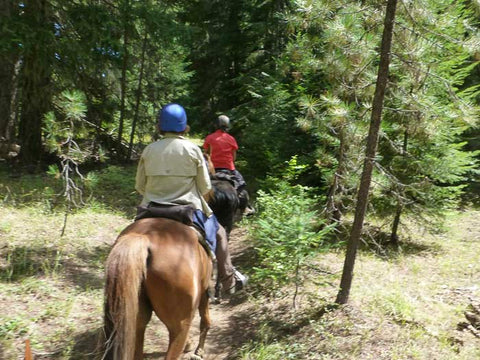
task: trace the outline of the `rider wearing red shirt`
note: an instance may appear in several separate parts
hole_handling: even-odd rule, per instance
[[[218,128],[215,132],[207,136],[204,143],[204,148],[210,155],[215,168],[222,168],[230,170],[235,170],[234,162],[236,157],[236,151],[238,150],[238,146],[235,138],[223,130]]]
[[[220,115],[216,122],[216,126],[217,130],[206,137],[203,146],[205,153],[209,154],[216,172],[222,172],[227,173],[233,177],[235,182],[235,186],[238,192],[242,208],[244,209],[244,214],[249,215],[254,213],[254,209],[248,204],[249,197],[245,188],[246,184],[240,172],[235,167],[236,153],[238,149],[238,145],[234,137],[227,133],[230,123],[229,118],[225,115]]]

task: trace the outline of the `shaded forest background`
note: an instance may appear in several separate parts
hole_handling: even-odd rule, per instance
[[[125,164],[136,159],[143,146],[154,138],[156,115],[161,106],[171,102],[181,103],[187,110],[192,136],[200,138],[212,129],[212,121],[220,112],[230,116],[233,126],[231,131],[240,144],[238,167],[247,179],[252,192],[272,188],[272,179],[282,179],[291,186],[307,186],[327,222],[342,223],[345,215],[353,210],[362,163],[379,58],[379,48],[383,26],[384,4],[374,1],[243,0],[229,1],[78,0],[74,1],[40,0],[3,0],[0,5],[0,131],[2,155],[13,173],[46,171],[64,180],[66,197],[73,200],[82,180],[77,174],[104,164]],[[473,203],[479,194],[478,152],[480,145],[478,122],[480,73],[477,66],[480,56],[479,18],[480,10],[478,1],[422,0],[414,1],[400,1],[397,11],[390,70],[369,210],[384,219],[395,243],[402,216],[412,214],[418,222],[435,224],[435,217],[448,208]]]
[[[235,265],[250,277],[247,303],[218,313],[225,330],[240,342],[226,343],[221,351],[236,359],[324,358],[413,358],[470,359],[478,357],[479,318],[478,211],[480,187],[480,130],[478,121],[480,106],[480,2],[476,0],[399,0],[396,9],[389,70],[376,155],[354,289],[355,296],[348,307],[332,306],[345,245],[355,209],[366,202],[356,201],[370,126],[387,1],[305,0],[170,1],[138,0],[1,0],[0,5],[0,265],[0,307],[6,310],[0,316],[0,358],[23,354],[25,339],[31,339],[35,354],[48,358],[83,358],[92,354],[93,336],[101,326],[104,263],[115,236],[133,217],[139,198],[134,189],[135,164],[144,146],[156,138],[155,125],[159,108],[174,101],[187,108],[191,139],[199,145],[219,114],[229,115],[239,147],[237,166],[247,180],[257,213],[242,222],[230,244],[236,250]],[[156,332],[151,338],[150,357],[159,356]],[[238,322],[241,307],[247,320]]]

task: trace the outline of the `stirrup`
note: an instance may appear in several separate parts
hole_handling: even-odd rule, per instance
[[[233,269],[234,271],[232,275],[234,277],[235,281],[234,285],[227,289],[223,289],[223,294],[230,295],[240,292],[245,289],[249,279],[248,276],[244,275],[234,268]]]
[[[256,213],[255,209],[249,205],[245,208],[245,209],[243,213],[243,216],[247,216],[247,217],[252,215]]]

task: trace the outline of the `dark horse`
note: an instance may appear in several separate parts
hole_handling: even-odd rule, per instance
[[[240,202],[237,191],[231,181],[217,179],[214,167],[209,155],[205,155],[205,158],[210,176],[212,185],[212,189],[206,198],[207,198],[208,204],[217,218],[218,221],[225,229],[229,240],[230,234],[233,228],[233,225],[240,206]],[[220,286],[218,279],[218,277],[215,285],[214,300],[219,301],[221,297]]]
[[[208,204],[214,213],[220,223],[225,229],[228,235],[229,235],[233,228],[233,224],[236,218],[237,211],[240,210],[240,200],[237,191],[231,181],[229,181],[217,178],[214,167],[209,155],[205,155],[205,158],[212,184],[212,190],[210,195],[208,198]]]
[[[235,216],[239,207],[239,200],[236,189],[234,187],[230,182],[222,180],[215,180],[212,176],[212,194],[209,199],[208,203],[217,218],[219,223],[224,227],[228,236],[233,228],[233,224],[235,220]]]
[[[211,325],[208,306],[209,300],[207,292],[212,271],[212,260],[199,242],[196,231],[190,227],[174,220],[162,218],[146,218],[135,222],[122,231],[111,250],[106,263],[105,307],[104,332],[106,337],[104,359],[121,360],[137,360],[143,358],[143,346],[146,327],[153,311],[167,328],[169,335],[169,343],[166,360],[178,360],[186,348],[189,331],[197,308],[200,315],[200,336],[199,343],[191,359],[202,359],[206,335]]]

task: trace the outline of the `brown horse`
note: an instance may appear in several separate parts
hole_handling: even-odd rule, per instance
[[[105,337],[105,351],[102,359],[123,360],[142,359],[145,330],[153,311],[169,330],[169,344],[165,359],[172,360],[179,359],[186,347],[189,331],[197,308],[201,318],[199,343],[191,359],[202,359],[206,335],[210,326],[208,288],[212,270],[212,260],[199,242],[196,231],[188,226],[176,221],[162,218],[146,218],[135,222],[122,231],[109,254],[106,265],[105,308],[104,329]]]

